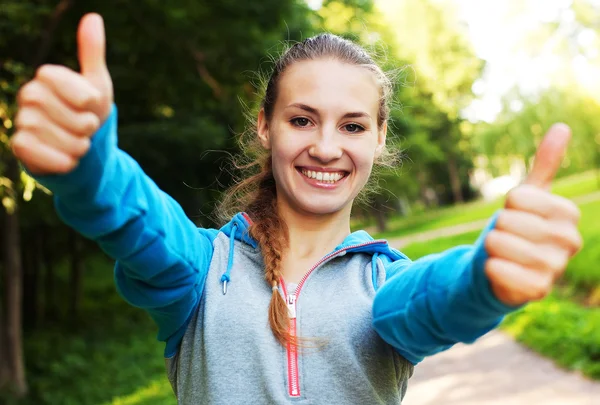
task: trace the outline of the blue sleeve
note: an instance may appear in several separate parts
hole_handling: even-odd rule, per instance
[[[497,326],[506,314],[516,309],[500,302],[493,293],[489,281],[484,272],[484,266],[487,256],[484,246],[485,235],[495,226],[495,216],[474,246],[459,246],[439,254],[426,256],[416,261],[402,260],[389,263],[386,267],[386,272],[390,275],[377,292],[373,306],[373,325],[378,334],[412,364],[416,364],[426,357],[447,349],[459,342],[470,343]]]
[[[187,217],[178,203],[160,189],[143,171],[135,160],[117,146],[117,112],[114,106],[111,115],[93,137],[90,150],[80,161],[76,169],[65,175],[40,176],[35,178],[54,193],[56,210],[64,222],[86,237],[96,241],[104,251],[116,260],[115,278],[118,291],[130,304],[147,310],[159,327],[158,339],[167,342],[166,355],[172,355],[176,351],[193,311],[198,305],[213,252],[213,244],[217,230],[198,229]]]

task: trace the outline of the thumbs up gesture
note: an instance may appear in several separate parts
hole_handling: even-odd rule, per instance
[[[45,65],[39,68],[34,79],[23,86],[18,95],[17,103],[19,108],[15,121],[17,131],[11,141],[13,152],[33,174],[63,174],[72,171],[89,149],[91,137],[109,115],[113,99],[112,83],[105,61],[105,36],[102,18],[96,14],[88,14],[81,20],[77,34],[79,59],[81,74],[63,66]]]
[[[508,305],[518,305],[545,297],[551,290],[555,280],[562,275],[570,258],[582,247],[582,239],[577,227],[580,216],[579,208],[571,200],[549,193],[551,183],[559,168],[571,136],[570,128],[563,124],[556,124],[548,132],[537,150],[533,168],[523,184],[510,191],[506,199],[505,208],[498,216],[495,228],[486,236],[485,245],[489,257],[485,264],[485,271],[494,293],[499,300]]]

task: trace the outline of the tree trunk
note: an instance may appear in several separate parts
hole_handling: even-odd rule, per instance
[[[4,268],[4,294],[5,300],[4,304],[5,312],[3,330],[4,332],[5,361],[0,362],[6,364],[7,377],[0,389],[7,388],[18,397],[23,397],[27,392],[22,343],[22,316],[21,311],[22,295],[22,265],[21,261],[18,211],[17,206],[12,214],[4,212],[3,241],[2,249]],[[10,156],[7,163],[6,174],[16,187],[20,172],[17,162]]]
[[[45,297],[44,308],[44,315],[45,319],[56,319],[55,285],[55,276],[53,258],[51,248],[49,245],[48,230],[48,226],[43,226],[40,231],[41,245],[40,247],[45,271],[44,280],[44,293]]]
[[[387,221],[386,216],[384,210],[384,205],[377,198],[373,201],[373,205],[372,212],[375,217],[378,232],[385,232],[387,229]]]
[[[22,309],[23,325],[25,329],[33,325],[35,321],[34,306],[32,294],[33,289],[32,286],[33,282],[32,255],[32,249],[33,247],[27,233],[24,229],[21,229],[21,233],[22,237],[20,246],[21,250],[22,282]]]
[[[2,290],[2,295],[0,295],[0,390],[8,384],[9,371],[8,366],[7,355],[8,355],[6,343],[6,329],[5,316],[6,304],[4,288],[4,278],[0,286]],[[0,208],[0,256],[0,275],[5,275],[5,267],[3,253],[4,240],[6,239],[5,230],[5,212],[3,208]]]
[[[69,308],[69,312],[72,320],[75,321],[78,315],[82,294],[82,278],[83,268],[81,242],[80,238],[75,231],[69,229],[69,243],[71,255],[71,262],[70,285],[69,290],[71,294]]]
[[[40,284],[40,277],[41,273],[40,268],[40,236],[38,232],[39,227],[35,227],[30,241],[31,245],[31,254],[29,258],[30,274],[31,276],[29,286],[29,295],[31,298],[31,317],[30,321],[32,326],[34,327],[38,326],[41,319],[41,311],[40,309],[42,301],[40,295],[41,291]]]
[[[448,157],[448,172],[449,174],[451,187],[453,195],[454,202],[459,204],[464,202],[460,178],[456,161],[455,157],[449,154]]]

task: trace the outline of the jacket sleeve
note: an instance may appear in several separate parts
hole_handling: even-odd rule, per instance
[[[116,260],[115,277],[118,291],[130,304],[147,310],[159,327],[158,340],[167,341],[166,355],[174,354],[182,337],[190,317],[200,300],[213,251],[213,241],[217,234],[216,230],[198,229],[187,217],[178,203],[160,189],[143,171],[135,160],[117,146],[117,112],[114,106],[110,116],[93,137],[90,150],[80,161],[76,169],[65,175],[42,176],[35,178],[54,193],[56,211],[64,222],[86,237],[96,241],[105,252]]]
[[[484,272],[484,266],[487,256],[484,246],[485,235],[495,226],[495,216],[473,246],[459,246],[438,254],[426,256],[416,261],[403,260],[387,263],[386,270],[388,277],[376,294],[373,306],[373,323],[375,329],[383,339],[395,348],[404,357],[413,364],[419,363],[425,357],[447,349],[459,342],[470,343],[497,326],[506,314],[516,309],[500,302],[493,293],[489,281]]]

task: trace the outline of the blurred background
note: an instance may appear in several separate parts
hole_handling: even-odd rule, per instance
[[[107,57],[119,110],[120,146],[134,157],[161,188],[173,196],[199,226],[213,226],[215,203],[236,174],[230,163],[230,154],[238,152],[236,140],[247,124],[244,114],[256,110],[262,80],[286,41],[296,41],[326,30],[362,43],[396,81],[390,140],[403,149],[403,165],[380,175],[382,190],[367,204],[355,208],[352,226],[369,230],[376,237],[384,237],[413,258],[475,240],[485,220],[502,205],[503,195],[523,179],[539,140],[553,122],[569,123],[575,135],[553,191],[580,203],[585,246],[550,297],[510,316],[502,327],[508,335],[565,368],[577,370],[592,379],[600,379],[600,33],[600,0],[509,0],[498,2],[470,0],[271,0],[252,1],[142,0],[0,0],[0,242],[2,246],[0,292],[0,402],[11,404],[176,404],[164,373],[163,346],[155,340],[156,330],[146,314],[126,305],[114,291],[111,261],[95,246],[63,226],[54,211],[50,193],[19,170],[8,149],[16,109],[15,94],[42,63],[57,63],[77,69],[75,33],[79,19],[89,10],[104,16],[108,42]]]

